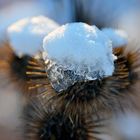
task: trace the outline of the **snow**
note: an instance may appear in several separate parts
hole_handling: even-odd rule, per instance
[[[46,61],[46,65],[48,62],[47,69],[48,75],[52,84],[52,85],[55,89],[59,91],[64,90],[64,89],[78,81],[94,80],[100,77],[106,77],[112,75],[112,74],[114,70],[114,61],[115,57],[112,53],[112,45],[110,39],[101,31],[97,28],[98,27],[88,25],[84,23],[70,23],[72,24],[67,24],[60,27],[46,36],[43,42],[43,47],[45,52],[44,54],[44,58]]]
[[[41,50],[43,40],[44,36],[48,34],[50,32],[57,28],[59,25],[50,19],[46,17],[42,16],[36,16],[38,17],[33,17],[25,18],[20,20],[8,27],[8,36],[11,44],[14,50],[18,55],[23,54],[35,55],[39,50]]]
[[[128,41],[127,39],[127,35],[123,30],[119,30],[111,28],[103,28],[102,31],[110,38],[112,42],[112,46],[114,47],[118,47],[122,46],[127,45]]]
[[[6,34],[7,27],[17,21],[23,18],[34,16],[44,15],[54,20],[60,24],[63,24],[68,22],[72,22],[74,19],[74,6],[72,6],[72,4],[71,0],[58,0],[60,1],[54,0],[40,0],[38,1],[20,1],[12,2],[7,6],[1,8],[0,11],[0,34],[0,41],[5,39],[7,37]]]
[[[37,16],[43,14],[47,13],[46,12],[45,8],[42,3],[27,1],[21,2],[23,1],[18,1],[20,2],[14,2],[0,9],[0,32],[1,32],[0,36],[0,40],[4,40],[7,37],[6,34],[7,27],[11,24],[12,24],[18,20],[21,20],[19,19],[31,16]]]

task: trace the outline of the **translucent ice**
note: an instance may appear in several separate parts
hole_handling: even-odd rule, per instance
[[[45,37],[43,45],[44,50],[44,59],[46,60],[48,76],[54,88],[58,91],[59,91],[63,90],[72,85],[76,82],[81,81],[94,80],[98,78],[105,77],[112,75],[112,74],[114,70],[114,56],[112,53],[112,46],[111,42],[107,36],[95,26],[90,26],[84,23],[70,23],[72,24],[67,24],[60,27]]]

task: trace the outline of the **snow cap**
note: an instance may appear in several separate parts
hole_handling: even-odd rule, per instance
[[[42,16],[38,16],[36,17],[32,17],[24,18],[16,22],[10,26],[9,25],[8,31],[8,35],[11,45],[12,46],[14,50],[17,55],[25,54],[34,55],[40,50],[41,50],[42,43],[44,36],[48,34],[50,32],[57,28],[59,25],[50,19],[46,17]]]
[[[114,61],[115,57],[112,53],[112,46],[111,42],[107,36],[95,26],[91,26],[87,24],[83,23],[72,23],[61,26],[57,29],[44,38],[43,46],[44,50],[44,58],[46,62],[46,69],[50,80],[52,85],[56,91],[61,91],[66,89],[70,86],[79,81],[95,80],[96,79],[104,77],[111,76],[114,70]]]
[[[122,30],[115,29],[111,28],[103,28],[102,31],[109,37],[112,42],[112,46],[115,47],[119,47],[124,46],[128,44],[128,37],[126,32]]]

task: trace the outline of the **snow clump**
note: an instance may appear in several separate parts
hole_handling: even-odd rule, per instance
[[[125,31],[121,30],[117,30],[112,28],[103,28],[102,31],[110,38],[112,42],[112,46],[115,47],[119,47],[124,46],[128,44],[128,37]]]
[[[44,36],[58,27],[59,27],[59,25],[50,19],[46,17],[42,16],[38,16],[36,17],[32,17],[24,18],[16,22],[10,26],[9,25],[8,32],[8,36],[11,44],[13,48],[16,53],[16,54],[21,55],[23,54],[34,55],[40,50],[41,50],[43,40]]]
[[[87,24],[83,23],[71,23],[62,26],[57,29],[49,34],[49,35],[45,37],[43,44],[44,52],[44,57],[46,65],[46,69],[48,74],[48,78],[50,79],[52,85],[56,91],[61,91],[66,89],[70,86],[77,82],[84,81],[99,79],[99,78],[111,76],[113,74],[114,68],[114,61],[115,57],[112,52],[112,45],[110,39],[101,31],[95,26],[91,26]]]

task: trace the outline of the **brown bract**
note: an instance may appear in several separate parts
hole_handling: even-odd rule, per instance
[[[46,77],[46,86],[45,90],[35,99],[33,99],[26,109],[24,117],[25,117],[25,132],[24,134],[27,140],[90,140],[94,140],[105,139],[105,137],[111,137],[109,129],[110,121],[113,117],[123,113],[129,112],[138,111],[140,107],[139,101],[140,101],[139,89],[140,73],[140,50],[135,50],[130,46],[124,46],[126,47],[115,48],[114,53],[117,57],[114,63],[115,66],[115,70],[112,76],[105,78],[100,78],[97,80],[85,82],[78,82],[64,91],[57,93],[51,86],[48,79]],[[41,80],[37,82],[37,86],[42,80],[45,85],[45,79]]]

